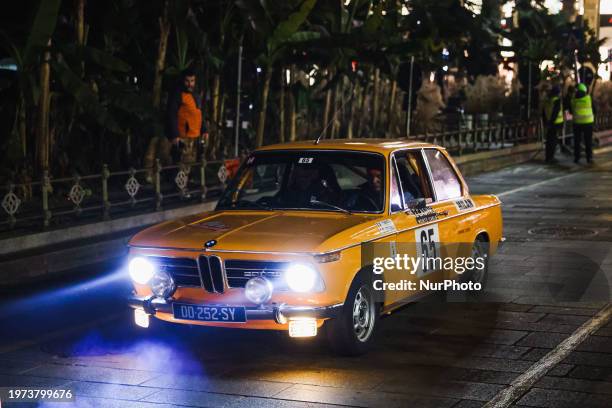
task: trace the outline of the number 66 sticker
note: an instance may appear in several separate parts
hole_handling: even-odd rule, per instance
[[[417,257],[422,259],[419,263],[419,267],[417,271],[417,276],[422,276],[435,270],[438,263],[440,262],[435,259],[440,257],[439,244],[439,231],[437,223],[415,230],[415,239],[417,250]]]

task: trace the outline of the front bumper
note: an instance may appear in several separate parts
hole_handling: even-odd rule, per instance
[[[308,306],[290,306],[283,304],[262,305],[258,307],[246,307],[246,312],[247,320],[272,320],[280,324],[286,323],[288,319],[300,317],[320,319],[324,319],[335,318],[342,309],[343,303],[338,304],[318,307]],[[172,314],[172,301],[151,296],[145,297],[132,296],[128,300],[129,306],[135,309],[141,309],[150,315],[154,315],[158,312]]]

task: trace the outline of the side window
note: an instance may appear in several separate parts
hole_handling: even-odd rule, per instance
[[[425,152],[432,174],[433,183],[436,193],[437,200],[440,201],[459,197],[462,195],[461,184],[454,170],[445,155],[438,150],[432,149],[427,149]]]
[[[402,200],[401,200],[399,184],[398,179],[397,172],[395,168],[394,161],[392,160],[391,176],[390,197],[390,206],[391,212],[401,211],[403,208]]]
[[[420,151],[409,150],[405,151],[396,152],[394,156],[396,160],[400,183],[403,194],[404,203],[407,205],[412,201],[419,199],[425,199],[428,203],[433,201],[433,196],[423,158]]]

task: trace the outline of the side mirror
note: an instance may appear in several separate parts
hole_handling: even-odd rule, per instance
[[[414,199],[409,201],[407,204],[407,208],[410,209],[422,209],[426,208],[427,204],[426,199],[424,198],[417,198],[419,199]]]

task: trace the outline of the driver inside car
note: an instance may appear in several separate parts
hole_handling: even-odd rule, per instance
[[[286,189],[280,193],[278,197],[280,202],[289,207],[298,208],[308,208],[313,200],[321,201],[331,203],[337,202],[341,191],[332,169],[320,166],[297,164],[294,169],[292,176]]]
[[[352,195],[349,199],[347,205],[348,208],[358,210],[373,211],[377,211],[382,208],[383,194],[383,183],[382,170],[377,168],[369,168],[367,171],[367,181],[360,186],[356,194]]]

